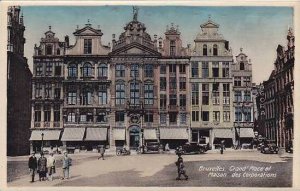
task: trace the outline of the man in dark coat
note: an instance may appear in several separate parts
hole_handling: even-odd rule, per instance
[[[42,181],[46,180],[47,172],[47,160],[44,156],[43,152],[42,151],[41,156],[38,161],[38,168],[39,176],[39,180]]]
[[[181,176],[182,174],[185,178],[185,180],[188,180],[188,175],[187,177],[186,172],[184,168],[183,159],[180,154],[179,156],[178,154],[178,159],[176,163],[175,161],[175,163],[177,167],[178,177],[177,176],[176,180],[181,180]]]
[[[28,165],[30,171],[31,177],[31,182],[34,182],[35,174],[35,172],[37,168],[37,158],[35,156],[35,152],[32,152],[32,154],[29,158]]]

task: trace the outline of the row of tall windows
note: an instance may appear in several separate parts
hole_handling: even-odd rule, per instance
[[[229,62],[222,62],[222,70],[220,75],[220,69],[219,62],[212,62],[212,77],[215,78],[223,77],[224,78],[228,78],[230,74],[229,73]],[[202,78],[208,78],[210,77],[209,73],[210,71],[209,66],[209,62],[205,61],[203,62],[201,62],[201,68]],[[197,62],[192,62],[191,65],[191,76],[197,78],[199,77],[199,63]]]
[[[46,122],[50,122],[51,120],[51,105],[44,105],[42,111],[42,106],[40,104],[36,104],[34,107],[34,121],[36,122],[40,122],[42,121],[41,117],[42,112],[44,112],[44,119],[42,119]],[[55,104],[53,107],[53,111],[54,113],[53,117],[54,117],[53,121],[55,122],[59,122],[61,118],[60,115],[60,106],[59,104]]]
[[[94,68],[92,64],[90,63],[86,63],[80,68],[81,70],[81,75],[84,77],[93,77],[94,75]],[[108,68],[107,64],[100,64],[97,69],[98,75],[98,77],[107,77],[108,75]],[[78,68],[76,64],[70,64],[68,68],[68,77],[77,77],[78,75]]]
[[[245,92],[244,90],[244,99],[242,96],[242,91],[235,91],[234,94],[234,101],[237,102],[244,102],[242,101],[250,102],[251,100],[251,91],[246,90]]]
[[[88,89],[84,89],[79,95],[77,94],[77,90],[72,90],[68,91],[67,97],[67,101],[68,105],[75,105],[79,102],[76,101],[78,100],[77,98],[78,96],[79,100],[80,105],[92,105],[93,103],[93,92],[92,90],[87,88]],[[98,104],[101,105],[107,104],[108,102],[107,88],[105,85],[101,85],[100,87],[99,85],[98,96]]]
[[[140,102],[140,84],[136,82],[132,82],[131,84],[130,82],[130,104],[135,105],[139,104]],[[153,105],[154,103],[154,85],[152,84],[145,84],[144,87],[144,104],[149,105]],[[116,97],[116,105],[120,105],[125,104],[125,84],[116,84],[116,89],[115,93]]]
[[[107,119],[107,115],[105,111],[97,111],[95,115],[94,116],[92,112],[87,112],[83,111],[78,115],[73,111],[72,111],[68,113],[67,118],[67,122],[71,123],[75,123],[77,122],[81,123],[90,122],[95,122],[93,121],[100,123],[107,122],[108,118]]]
[[[235,121],[241,122],[242,121],[251,122],[251,107],[235,107]],[[243,120],[243,116],[244,114],[244,118]]]
[[[212,100],[212,104],[215,105],[219,105],[220,103],[220,96],[219,83],[213,83],[212,86],[212,92],[210,92],[209,83],[203,83],[202,86],[202,105],[209,105],[209,100]],[[200,95],[199,88],[199,84],[195,83],[193,83],[191,84],[192,92],[192,105],[196,106],[199,105],[199,93]],[[224,83],[223,86],[223,105],[229,105],[230,103],[230,93],[229,89],[230,85],[229,83]],[[211,98],[210,96],[211,93]]]
[[[186,74],[186,65],[184,64],[167,64],[165,65],[161,65],[160,68],[160,74],[166,74],[167,70],[166,67],[167,69],[167,65],[169,69],[169,73],[176,73],[177,69],[177,65],[179,66],[179,73],[182,74]]]
[[[35,97],[38,98],[43,97],[43,93],[44,94],[44,98],[48,99],[52,98],[56,99],[60,99],[61,95],[61,85],[59,84],[46,83],[46,84],[39,83],[35,83]],[[53,89],[54,91],[54,98],[52,95]]]
[[[215,44],[213,46],[213,53],[212,51],[213,54],[211,55],[216,56],[218,55],[218,46],[219,45]],[[208,52],[208,48],[206,44],[203,45],[203,51],[202,49],[203,56],[208,56]],[[210,53],[211,51],[212,50],[209,51]]]
[[[123,64],[116,64],[115,71],[115,77],[125,77],[125,65]],[[150,64],[146,64],[144,67],[144,71],[145,77],[153,77],[154,75],[154,69],[153,65]],[[139,75],[139,66],[136,64],[134,64],[130,66],[130,76],[133,77],[138,77]]]
[[[170,124],[177,124],[178,116],[179,118],[179,123],[182,124],[186,124],[187,120],[187,116],[186,113],[169,112],[168,114],[166,113],[164,113],[160,114],[160,124],[165,125],[167,124],[167,120]]]
[[[192,120],[193,122],[197,122],[201,120],[202,121],[210,121],[210,112],[208,111],[192,111]],[[215,122],[220,122],[220,118],[221,112],[219,111],[212,111],[212,121]],[[223,121],[225,122],[229,122],[230,120],[230,111],[223,111]]]
[[[38,76],[61,76],[62,72],[62,64],[60,63],[55,63],[57,62],[51,63],[53,62],[48,62],[44,64],[42,64],[40,63],[35,65],[35,75]],[[53,71],[54,69],[54,73]]]

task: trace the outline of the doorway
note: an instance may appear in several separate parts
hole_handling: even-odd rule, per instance
[[[140,128],[137,126],[132,126],[129,131],[129,140],[130,138],[129,143],[130,149],[134,149],[134,150],[138,148],[140,145]]]

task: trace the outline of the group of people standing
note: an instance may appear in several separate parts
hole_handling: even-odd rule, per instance
[[[45,157],[43,152],[41,152],[41,156],[37,159],[36,155],[35,157],[35,152],[32,152],[32,154],[29,159],[28,164],[29,169],[30,171],[31,179],[30,183],[35,181],[35,174],[38,173],[39,175],[39,181],[43,181],[48,180],[52,181],[53,180],[53,176],[56,172],[56,160],[52,151],[47,159],[46,157]],[[67,154],[67,152],[64,152],[64,155],[62,160],[63,178],[61,179],[68,179],[69,177],[69,171],[70,167],[72,164],[72,160]]]

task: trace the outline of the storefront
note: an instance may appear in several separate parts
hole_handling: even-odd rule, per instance
[[[234,130],[232,128],[228,128],[218,129],[214,128],[216,129],[213,129],[214,138],[213,145],[216,148],[214,149],[218,149],[220,145],[222,140],[224,140],[226,149],[227,148],[231,148],[233,146],[234,138]]]
[[[30,149],[32,153],[32,151],[39,152],[43,149],[49,151],[61,146],[61,142],[59,141],[61,133],[61,130],[32,130],[30,139],[31,147]]]
[[[64,130],[63,134],[61,138],[61,140],[63,143],[63,149],[79,149],[83,150],[87,149],[84,147],[83,141],[86,129],[86,128],[81,127],[79,128],[71,127],[73,128],[65,127]]]
[[[93,127],[88,127],[86,130],[86,136],[84,140],[84,145],[88,151],[95,149],[97,149],[99,145],[103,145],[106,146],[108,145],[107,128]]]
[[[126,135],[125,132],[125,128],[114,128],[113,131],[113,138],[115,142],[115,146],[118,147],[122,147],[126,144],[125,139]]]
[[[170,149],[177,149],[175,148],[184,145],[187,141],[188,143],[188,129],[186,128],[161,128],[159,129],[160,135],[160,142],[164,147],[168,142]]]

